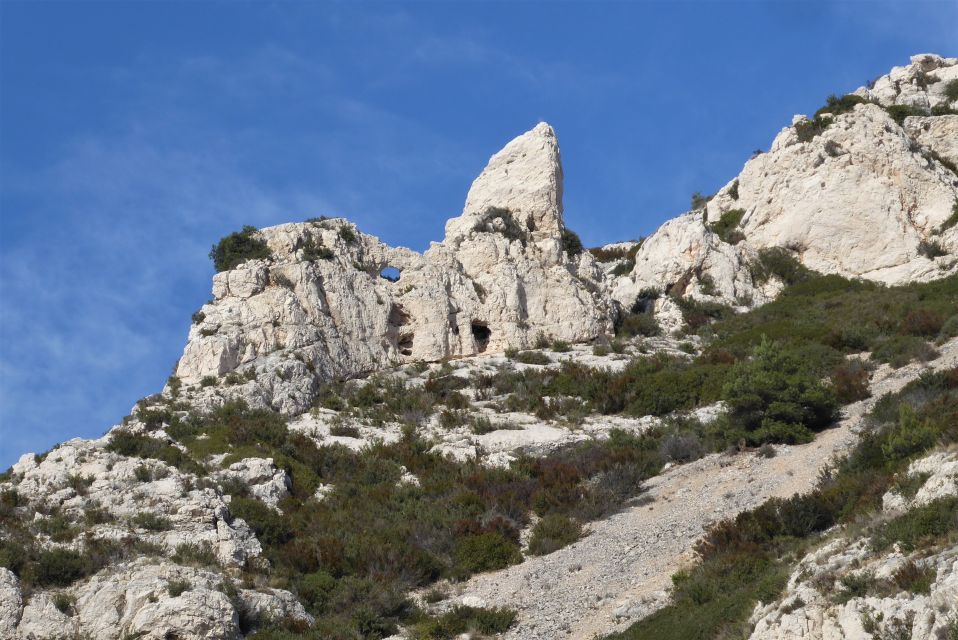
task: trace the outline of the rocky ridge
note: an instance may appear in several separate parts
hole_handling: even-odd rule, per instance
[[[798,116],[776,136],[769,150],[750,159],[741,172],[700,208],[666,223],[643,243],[635,259],[635,269],[612,284],[613,298],[625,305],[632,304],[642,291],[649,288],[745,307],[761,304],[772,298],[780,287],[756,269],[760,250],[780,247],[812,270],[892,284],[939,278],[955,272],[958,228],[953,222],[958,200],[958,176],[955,169],[956,114],[907,116],[901,125],[887,108],[906,104],[918,109],[955,110],[958,100],[947,101],[944,86],[958,78],[958,59],[927,55],[914,56],[911,64],[877,80],[872,89],[861,88],[853,94],[862,102],[837,114],[823,113],[814,119]],[[728,215],[733,233],[723,234],[716,225]],[[937,250],[927,251],[932,242]]]

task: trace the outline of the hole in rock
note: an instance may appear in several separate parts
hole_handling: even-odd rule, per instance
[[[401,354],[405,356],[411,356],[412,353],[414,334],[409,334],[407,335],[401,335],[398,342],[397,346]]]
[[[485,351],[488,345],[491,334],[491,331],[484,322],[476,321],[471,322],[471,329],[476,345],[477,351],[481,353]]]
[[[400,279],[401,273],[400,269],[391,266],[387,266],[380,271],[380,277],[391,282],[396,282]]]

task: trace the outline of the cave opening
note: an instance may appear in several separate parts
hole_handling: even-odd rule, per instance
[[[472,321],[471,325],[471,329],[478,353],[484,352],[488,346],[491,334],[491,331],[485,323],[480,321]]]

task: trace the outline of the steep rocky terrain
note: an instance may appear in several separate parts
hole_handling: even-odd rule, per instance
[[[643,240],[586,250],[562,220],[562,165],[555,132],[544,122],[503,147],[472,185],[461,216],[448,220],[444,238],[422,253],[388,246],[344,219],[320,219],[236,232],[214,247],[213,299],[196,312],[183,354],[163,391],[142,401],[101,439],[68,441],[43,454],[26,454],[0,478],[0,638],[442,638],[501,634],[513,638],[679,637],[692,619],[699,637],[808,638],[951,638],[958,634],[954,450],[958,410],[958,59],[923,54],[847,97],[834,98],[812,118],[798,116],[724,188]],[[761,557],[748,581],[716,585],[713,567],[725,554],[739,567]],[[925,518],[923,509],[948,510],[930,535],[903,532],[901,522]],[[814,514],[780,531],[793,509]],[[849,473],[841,456],[866,460]],[[881,459],[860,453],[874,439]]]
[[[614,297],[624,304],[631,304],[644,289],[652,288],[744,306],[765,303],[779,288],[753,266],[759,250],[782,247],[811,270],[892,283],[939,278],[955,271],[958,230],[954,217],[958,193],[954,156],[958,116],[946,112],[958,108],[958,101],[945,97],[945,87],[958,78],[958,60],[930,55],[914,56],[911,64],[880,78],[871,89],[860,89],[852,95],[856,100],[828,105],[812,119],[799,115],[775,137],[768,152],[758,153],[746,163],[741,173],[698,209],[666,223],[643,243],[635,258],[635,269],[614,284]],[[920,115],[923,108],[942,115]]]

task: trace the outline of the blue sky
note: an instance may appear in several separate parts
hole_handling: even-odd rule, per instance
[[[421,250],[441,236],[445,219],[458,214],[470,182],[502,144],[545,119],[559,134],[566,177],[566,221],[590,245],[645,235],[686,208],[692,191],[712,192],[734,176],[754,149],[765,148],[793,114],[814,111],[829,93],[849,91],[920,52],[958,55],[958,2],[827,2],[407,3],[24,2],[0,1],[0,469],[27,451],[42,451],[65,438],[98,436],[127,413],[137,399],[160,389],[183,347],[192,312],[209,298],[212,269],[206,254],[214,240],[244,224],[264,226],[321,215],[345,215],[385,241]]]

